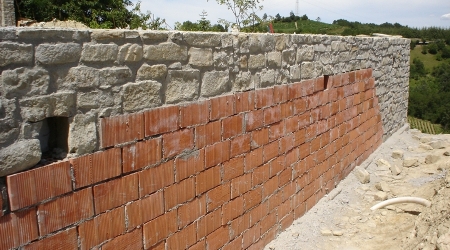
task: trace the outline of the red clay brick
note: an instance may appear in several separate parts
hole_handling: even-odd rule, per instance
[[[295,137],[294,134],[291,133],[285,136],[280,139],[280,148],[279,153],[282,154],[286,153],[290,151],[295,147],[294,142]]]
[[[245,213],[245,214],[233,220],[230,224],[230,239],[236,238],[237,237],[250,227],[250,213]]]
[[[242,113],[241,115],[237,115],[223,119],[222,122],[222,134],[223,140],[225,140],[229,138],[237,136],[243,133],[244,123],[244,116]]]
[[[257,167],[263,164],[263,149],[262,147],[254,150],[253,150],[247,154],[246,153],[245,160],[245,172],[248,172]]]
[[[180,229],[191,223],[206,214],[206,196],[204,195],[199,198],[194,199],[194,200],[183,205],[178,208],[178,217],[179,227]],[[195,238],[195,234],[194,232],[194,236]]]
[[[278,177],[279,179],[279,187],[281,187],[290,182],[292,178],[292,169],[290,168],[286,168],[283,172],[282,171]]]
[[[255,92],[253,91],[249,91],[245,92],[237,93],[236,92],[235,97],[236,113],[251,111],[255,109]]]
[[[262,111],[264,111],[264,124],[267,125],[268,125],[281,121],[281,108],[278,104],[277,106],[266,108]]]
[[[169,106],[157,108],[144,112],[145,129],[145,137],[147,137],[174,131],[178,129],[179,125],[179,119],[178,121],[179,114],[179,110],[178,106]]]
[[[244,153],[248,153],[250,151],[251,147],[251,134],[245,134],[234,138],[231,140],[230,151],[230,158],[240,155]]]
[[[251,148],[257,148],[265,145],[268,144],[269,140],[269,129],[267,128],[263,128],[259,130],[257,130],[252,132],[251,144]]]
[[[196,243],[196,244],[189,248],[191,250],[202,250],[206,249],[206,240],[202,240],[202,241]]]
[[[220,120],[215,122],[211,122],[205,125],[201,125],[196,127],[195,132],[196,143],[196,147],[200,149],[213,144],[221,141],[222,137],[222,129]]]
[[[126,211],[128,223],[128,230],[132,229],[145,223],[163,214],[164,214],[164,203],[163,192],[161,191],[156,193],[155,193],[148,196],[132,203],[128,204],[126,207]]]
[[[139,196],[144,197],[145,195],[150,194],[154,192],[170,185],[174,183],[174,170],[173,161],[170,161],[154,167],[139,172]]]
[[[272,88],[267,88],[263,89],[257,89],[255,92],[256,106],[254,106],[258,109],[271,106],[274,104],[274,89]]]
[[[299,129],[305,128],[306,127],[310,125],[311,123],[311,113],[308,111],[303,114],[299,115]]]
[[[261,220],[261,234],[263,234],[266,232],[275,225],[276,225],[277,221],[277,216],[275,211],[272,212]]]
[[[125,231],[125,221],[124,208],[122,207],[107,212],[96,217],[79,225],[78,229],[80,240],[81,245],[81,249],[89,249],[102,243],[103,241],[111,239],[124,233]]]
[[[307,96],[313,94],[314,90],[314,79],[309,79],[311,80],[305,80],[301,82],[302,96]]]
[[[111,147],[116,145],[133,141],[140,140],[144,138],[144,117],[143,113],[135,113],[133,114],[129,114],[111,117],[103,118],[101,119],[100,124],[101,129],[100,132],[101,144],[101,148]]]
[[[262,187],[259,187],[255,189],[248,192],[244,194],[244,209],[245,211],[255,206],[260,203],[261,203],[262,199]]]
[[[180,249],[188,249],[188,248],[196,243],[196,224],[192,224],[171,236],[167,239],[167,249],[171,249],[175,250]]]
[[[245,232],[244,231],[243,238],[243,248],[246,249],[251,245],[259,240],[260,236],[260,225],[259,223],[257,224]]]
[[[306,140],[306,129],[300,129],[300,130],[294,133],[294,146],[298,146],[303,144]]]
[[[206,237],[207,250],[219,249],[220,248],[226,244],[229,240],[229,230],[228,226],[223,226],[213,232]]]
[[[0,249],[6,249],[15,248],[27,243],[38,238],[38,231],[37,224],[36,209],[35,208],[24,211],[18,212],[14,212],[0,217]]]
[[[246,113],[245,118],[245,131],[249,132],[262,127],[264,124],[264,114],[263,110],[259,109],[261,110],[256,110]]]
[[[75,187],[78,188],[86,186],[100,182],[104,180],[112,178],[120,175],[122,171],[122,167],[121,165],[122,161],[121,148],[114,148],[108,150],[77,158],[71,159],[70,161],[73,167],[74,174],[75,180]]]
[[[293,115],[301,114],[305,112],[306,111],[308,107],[308,103],[306,97],[305,98],[299,99],[294,100],[293,103]]]
[[[0,200],[0,216],[1,218],[4,214],[3,205],[3,197],[1,197]]]
[[[183,128],[195,125],[206,124],[209,120],[209,101],[200,101],[202,102],[197,102],[188,104],[180,107],[180,126]]]
[[[288,85],[278,85],[274,86],[274,103],[283,103],[288,101]]]
[[[293,213],[291,213],[289,214],[282,219],[280,223],[281,230],[285,230],[292,225],[294,220],[294,216]]]
[[[73,193],[55,200],[42,204],[38,206],[38,213],[39,231],[41,236],[45,235],[65,227],[85,219],[92,217],[94,213],[92,191],[91,187]]]
[[[166,134],[163,135],[163,150],[164,158],[169,158],[174,156],[186,150],[192,149],[194,146],[194,130],[192,129],[184,129],[172,133]]]
[[[97,185],[93,187],[95,211],[96,214],[99,214],[105,211],[122,205],[128,202],[138,199],[138,193],[139,183],[138,174],[132,174],[121,178]]]
[[[303,84],[301,81],[300,83],[296,83],[288,85],[288,96],[289,100],[297,99],[298,98],[302,97],[302,90],[301,85]]]
[[[263,183],[264,182],[266,182],[270,177],[270,165],[271,164],[267,163],[254,169],[252,173],[252,185],[253,187]]]
[[[72,191],[72,186],[70,172],[70,165],[68,161],[58,163],[35,169],[20,173],[7,176],[8,194],[10,205],[12,211],[35,204],[44,200],[58,196]],[[2,199],[0,202],[0,210],[2,207]]]
[[[272,178],[263,183],[263,190],[262,195],[263,199],[264,199],[270,196],[275,193],[278,189],[279,185],[279,178],[275,176],[275,177]]]
[[[241,196],[227,203],[222,206],[222,225],[224,225],[243,214],[244,212],[244,206],[243,208],[244,203],[243,196]]]
[[[146,167],[152,165],[156,164],[160,162],[162,158],[162,142],[161,138],[155,138],[130,145],[126,146],[122,149],[123,159],[123,172],[125,173],[141,169]]]
[[[356,74],[355,71],[352,71],[348,73],[349,77],[349,83],[354,83],[356,78]]]
[[[186,201],[190,200],[195,197],[195,179],[192,177],[170,186],[164,190],[165,206],[166,211],[170,210],[170,209],[179,204],[185,203]]]
[[[175,160],[176,164],[176,180],[177,182],[186,178],[190,176],[198,173],[204,170],[205,168],[205,164],[204,160],[205,158],[205,154],[204,149],[202,149],[194,152],[188,155],[184,155],[179,157]]]
[[[275,141],[273,142],[268,144],[262,147],[264,152],[263,154],[264,158],[264,162],[267,162],[272,159],[278,156],[279,154],[279,141]]]
[[[244,174],[244,156],[240,157],[234,158],[228,161],[223,164],[223,181],[228,181],[233,179]]]
[[[281,106],[281,118],[284,119],[290,117],[294,115],[294,105],[293,101],[288,101],[290,102],[283,103],[279,106]]]
[[[269,197],[268,201],[269,207],[269,211],[274,211],[281,203],[282,205],[282,201],[283,195],[282,197],[282,192],[275,192]]]
[[[23,247],[23,249],[29,250],[33,250],[46,249],[78,249],[78,241],[76,228],[75,227],[66,230],[57,234],[33,243],[29,245]]]
[[[143,249],[143,243],[142,228],[140,228],[128,233],[120,236],[103,245],[101,249],[104,250],[127,249]]]
[[[239,196],[248,191],[252,188],[252,173],[249,173],[242,176],[236,178],[231,181],[231,199],[233,199]]]
[[[177,210],[172,210],[172,211],[164,214],[145,224],[144,224],[143,228],[144,248],[147,249],[164,239],[169,235],[177,231],[178,228],[177,223]]]
[[[286,157],[283,155],[276,158],[272,161],[270,163],[270,178],[276,175],[281,172],[288,167],[290,167],[286,165]]]
[[[225,141],[223,142],[217,143],[213,145],[205,147],[205,167],[208,168],[224,162],[230,159],[230,141]]]
[[[210,101],[211,105],[210,119],[211,121],[216,120],[234,115],[235,113],[234,102],[235,104],[235,96],[233,95],[227,95],[225,96],[221,96],[213,98],[212,97]]]
[[[285,122],[286,128],[285,126],[286,131],[285,132],[286,134],[296,132],[294,131],[298,131],[299,127],[298,125],[299,121],[299,117],[298,116],[294,116],[286,119]]]
[[[197,225],[197,240],[199,240],[203,238],[220,227],[221,227],[221,217],[222,217],[221,213],[221,209],[217,209],[207,214],[203,217],[198,220]]]
[[[269,129],[269,141],[273,141],[278,139],[282,137],[282,136],[286,134],[285,131],[285,123],[286,122],[282,121],[281,122],[271,125]]]
[[[198,195],[203,193],[221,184],[221,168],[220,166],[216,166],[211,168],[210,168],[200,173],[195,177],[196,183],[196,194]]]
[[[263,202],[265,203],[260,204],[251,210],[249,211],[250,217],[250,222],[249,227],[253,226],[254,225],[259,222],[262,218],[266,216],[269,212],[268,202]]]
[[[242,236],[239,237],[233,240],[222,248],[222,250],[233,250],[242,249]]]
[[[230,182],[227,183],[219,186],[207,192],[207,212],[211,211],[229,201],[231,197],[231,186]]]

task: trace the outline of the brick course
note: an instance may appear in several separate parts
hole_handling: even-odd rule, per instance
[[[170,249],[174,248],[209,249],[261,248],[314,205],[358,164],[370,155],[382,142],[382,122],[371,70],[357,71],[328,77],[327,89],[323,77],[293,84],[248,91],[201,101],[151,109],[142,113],[128,114],[123,117],[103,118],[101,129],[102,144],[106,150],[13,175],[7,177],[9,202],[12,213],[0,216],[0,243],[2,249],[22,247],[26,249],[38,249],[45,245],[58,247],[77,248],[79,242],[81,249],[95,248],[112,249],[127,247],[131,249]],[[121,136],[122,127],[125,123],[128,127]]]

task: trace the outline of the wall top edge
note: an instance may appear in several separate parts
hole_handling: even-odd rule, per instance
[[[109,39],[134,38],[151,39],[158,39],[162,36],[171,36],[178,34],[197,36],[268,36],[279,37],[283,36],[294,37],[310,37],[312,43],[320,43],[322,38],[341,39],[339,40],[353,39],[362,40],[366,39],[381,40],[399,40],[409,41],[410,39],[397,36],[390,36],[386,35],[380,36],[371,36],[367,35],[347,36],[319,34],[289,34],[277,33],[273,34],[267,33],[249,33],[217,32],[180,31],[172,31],[136,30],[114,29],[85,29],[59,28],[42,28],[38,27],[34,28],[28,27],[0,27],[0,40],[9,40],[18,38],[25,33],[34,33],[38,32],[43,33],[56,33],[60,32],[69,33],[81,33],[86,35],[90,35],[92,39],[96,40]],[[16,33],[14,38],[12,33]]]

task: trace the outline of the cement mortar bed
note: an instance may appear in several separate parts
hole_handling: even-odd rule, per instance
[[[375,153],[361,165],[370,173],[370,183],[362,184],[353,172],[345,179],[329,194],[303,216],[295,221],[290,227],[264,248],[268,250],[289,249],[345,249],[349,250],[366,249],[450,249],[450,240],[449,220],[450,206],[448,202],[450,176],[448,172],[450,168],[450,159],[448,155],[450,150],[450,135],[433,135],[423,134],[416,130],[412,130],[406,125],[385,142]],[[403,196],[421,197],[432,201],[430,209],[416,204],[398,204],[374,211],[369,210],[372,206],[380,202],[380,192],[386,194],[388,199]],[[379,159],[384,159],[393,166],[401,166],[401,173],[396,175],[386,166],[376,164]],[[417,167],[403,167],[403,162],[418,159]],[[393,152],[399,150],[404,152],[404,160],[392,158]],[[441,149],[432,149],[431,145],[439,141]],[[437,156],[437,162],[429,163],[431,156]]]

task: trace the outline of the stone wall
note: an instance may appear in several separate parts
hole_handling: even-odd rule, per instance
[[[15,17],[15,11],[14,4],[14,0],[0,0],[0,27],[16,26]]]
[[[22,29],[0,29],[0,68],[1,72],[0,119],[0,176],[6,176],[6,186],[0,178],[0,217],[0,248],[39,248],[50,245],[85,249],[93,247],[121,249],[124,245],[147,249],[197,247],[202,249],[262,247],[318,201],[358,164],[365,159],[388,137],[406,123],[409,65],[409,43],[408,39],[309,35],[150,32],[122,30],[95,30],[91,31]],[[19,173],[38,163],[41,167]],[[53,164],[55,158],[65,158]]]
[[[132,113],[164,105],[203,100],[220,95],[279,85],[289,84],[324,75],[332,75],[357,69],[372,68],[380,103],[385,139],[406,122],[409,64],[409,44],[407,39],[308,35],[153,32],[141,32],[125,30],[96,30],[90,31],[22,29],[0,29],[0,66],[1,78],[0,115],[0,155],[7,155],[11,162],[1,162],[0,177],[34,166],[40,159],[40,152],[50,151],[50,155],[57,158],[87,154],[102,149],[99,134],[100,118]],[[50,145],[51,133],[51,125],[68,132],[68,141],[59,146]],[[67,121],[48,118],[65,117]],[[24,150],[26,155],[14,155]]]

